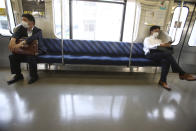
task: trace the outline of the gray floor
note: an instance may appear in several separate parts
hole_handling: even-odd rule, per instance
[[[10,78],[10,74],[8,69],[0,69],[0,130],[3,131],[196,131],[196,82],[179,81],[177,74],[169,74],[168,81],[173,90],[172,92],[168,92],[157,85],[159,74],[154,77],[154,74],[144,73],[130,73],[126,72],[122,73],[116,72],[75,72],[71,71],[59,72],[49,71],[47,72],[39,71],[40,80],[31,86],[27,84],[28,73],[24,71],[25,80],[9,86],[6,84],[6,80]]]

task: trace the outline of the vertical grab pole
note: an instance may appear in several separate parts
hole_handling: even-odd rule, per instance
[[[131,40],[130,53],[129,64],[129,68],[131,68],[131,64],[132,52],[133,45],[133,41],[135,30],[135,25],[136,19],[135,21],[136,16],[137,6],[137,0],[135,0],[135,6],[134,19],[133,27]]]
[[[70,39],[73,39],[73,22],[72,18],[73,20],[72,13],[73,15],[72,10],[72,0],[69,0],[69,23],[70,33],[70,37],[69,35]]]
[[[61,49],[62,55],[62,63],[64,66],[64,55],[63,42],[64,31],[62,30],[64,29],[63,22],[64,17],[63,16],[63,4],[64,6],[63,2],[64,4],[63,0],[61,0],[61,47],[62,51]]]
[[[124,5],[122,17],[121,27],[121,31],[120,40],[121,42],[123,40],[124,28],[125,21],[125,17],[127,5],[127,0],[124,0],[124,4],[122,5]]]
[[[175,41],[178,29],[178,25],[180,20],[182,11],[184,4],[184,0],[181,2],[181,5],[180,12],[178,16],[177,26],[174,37],[174,41]]]
[[[9,13],[8,5],[8,1],[7,0],[3,1],[5,2],[6,11],[7,15],[8,23],[10,33],[12,33],[13,30],[11,29],[11,25]]]

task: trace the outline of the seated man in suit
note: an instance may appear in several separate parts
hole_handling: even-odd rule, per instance
[[[167,76],[169,71],[170,65],[171,65],[173,72],[175,72],[179,73],[179,78],[181,79],[191,81],[196,79],[191,75],[186,73],[185,73],[177,63],[174,58],[170,53],[163,51],[157,50],[158,45],[159,46],[164,47],[171,47],[171,42],[167,43],[164,43],[159,39],[158,38],[160,30],[160,27],[158,26],[152,26],[150,29],[150,36],[145,38],[144,43],[144,47],[143,49],[147,58],[148,58],[161,63],[162,67],[161,76],[159,83],[162,87],[168,90],[170,90],[172,89],[168,87],[167,82]]]
[[[16,41],[22,38],[27,37],[24,41],[17,44],[18,47],[22,47],[26,44],[30,44],[31,43],[35,40],[38,40],[38,52],[39,54],[43,54],[47,51],[46,50],[43,45],[42,36],[42,30],[40,29],[35,26],[35,21],[34,17],[30,14],[23,14],[22,17],[22,21],[21,25],[18,26],[16,30],[12,36],[10,41],[9,46],[10,51],[13,51],[15,47],[16,43]],[[21,72],[20,63],[24,61],[27,61],[29,65],[30,77],[29,81],[28,82],[29,84],[33,83],[38,80],[37,67],[37,58],[36,56],[26,55],[16,54],[12,53],[9,57],[10,63],[11,73],[16,75],[12,78],[12,79],[8,81],[8,84],[11,84],[23,79],[24,79],[22,74]]]

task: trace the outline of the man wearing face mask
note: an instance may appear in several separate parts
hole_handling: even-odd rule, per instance
[[[170,91],[172,89],[168,87],[167,82],[167,76],[169,71],[170,65],[171,65],[173,72],[175,72],[179,73],[179,78],[183,80],[185,80],[192,81],[196,79],[191,75],[186,73],[185,73],[177,63],[171,54],[171,53],[166,52],[158,50],[157,51],[157,47],[161,46],[162,47],[171,47],[171,42],[167,43],[164,43],[159,39],[158,38],[160,30],[160,27],[158,26],[152,26],[150,29],[150,36],[145,38],[144,43],[144,47],[143,49],[147,58],[151,59],[157,62],[160,62],[161,64],[162,69],[161,72],[161,77],[159,83],[162,87]]]
[[[12,51],[14,50],[16,43],[16,41],[22,38],[26,37],[25,41],[23,41],[16,45],[19,47],[24,47],[25,44],[31,44],[34,40],[38,40],[38,52],[39,54],[43,54],[46,53],[46,50],[44,46],[43,47],[42,36],[42,30],[36,27],[35,25],[35,21],[34,17],[30,14],[23,14],[22,17],[22,21],[21,25],[18,26],[11,39],[8,48],[9,46],[10,51],[14,52]],[[16,75],[13,78],[7,82],[9,83],[7,84],[11,84],[23,79],[24,79],[22,74],[21,72],[20,63],[24,61],[27,61],[29,65],[29,68],[30,78],[28,82],[30,84],[31,84],[38,80],[37,67],[37,57],[35,56],[28,55],[14,54],[14,53],[9,56],[10,63],[11,73]]]

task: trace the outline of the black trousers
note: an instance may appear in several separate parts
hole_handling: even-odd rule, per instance
[[[172,71],[176,73],[180,73],[178,74],[183,75],[185,73],[178,64],[172,55],[169,53],[158,51],[156,52],[151,52],[146,55],[146,57],[153,60],[157,62],[160,62],[161,64],[162,69],[161,72],[161,76],[160,81],[166,82],[167,80],[167,76],[171,65],[172,69]]]
[[[27,62],[29,65],[30,76],[33,77],[37,76],[37,58],[36,56],[26,55],[15,54],[11,54],[9,57],[10,63],[11,73],[13,74],[17,74],[15,75],[21,74],[21,69],[20,64],[23,62]]]

